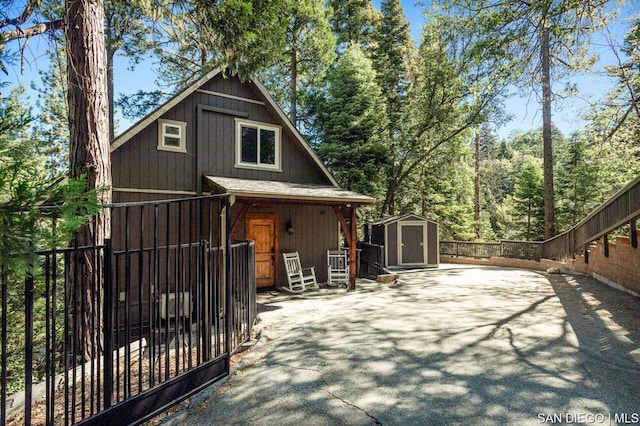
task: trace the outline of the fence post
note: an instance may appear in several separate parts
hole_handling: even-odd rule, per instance
[[[199,261],[202,268],[200,271],[200,281],[198,284],[202,287],[200,305],[202,311],[197,321],[201,321],[203,345],[203,359],[209,360],[211,355],[211,330],[213,317],[211,313],[210,302],[211,292],[210,285],[212,280],[209,279],[209,258],[210,254],[209,247],[207,240],[200,240]]]
[[[32,397],[33,349],[33,307],[34,285],[33,275],[31,269],[26,274],[24,291],[25,303],[25,378],[25,391],[24,420],[26,425],[31,425]]]
[[[113,302],[112,258],[112,243],[111,239],[105,239],[104,258],[104,299],[103,313],[104,362],[104,408],[106,409],[112,406],[113,384],[113,353],[112,330],[113,314],[112,316]]]
[[[231,204],[230,196],[226,196],[224,201],[225,215],[224,217],[225,221],[224,225],[225,229],[224,235],[225,235],[224,263],[225,291],[225,345],[225,351],[228,356],[227,361],[227,372],[229,371],[230,365],[231,343],[231,328],[232,324],[231,319],[232,311],[231,264],[231,252],[230,254],[231,240],[230,232],[231,226]]]

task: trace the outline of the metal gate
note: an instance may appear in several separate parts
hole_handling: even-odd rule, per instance
[[[254,257],[253,242],[232,244],[229,240],[229,197],[224,195],[149,202],[111,205],[112,238],[103,245],[68,247],[37,252],[42,265],[38,272],[19,281],[2,272],[1,288],[2,388],[0,394],[0,424],[138,424],[229,374],[230,354],[248,339],[256,316]],[[99,271],[94,299],[87,302],[81,299],[90,271]],[[86,357],[88,339],[100,346],[98,356]],[[89,309],[96,314],[87,316]]]

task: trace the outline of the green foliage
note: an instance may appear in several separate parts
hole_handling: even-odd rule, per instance
[[[358,44],[364,51],[368,51],[374,44],[376,28],[380,19],[380,14],[372,5],[370,0],[328,0],[328,5],[334,12],[330,22],[332,28],[337,40],[338,53],[342,54],[350,44]]]
[[[115,102],[115,105],[120,109],[123,116],[131,121],[145,116],[168,99],[168,94],[160,90],[151,91],[151,92],[139,91],[132,94],[121,94]]]
[[[21,90],[15,90],[0,104],[0,272],[7,286],[8,297],[7,314],[8,322],[12,327],[7,343],[10,352],[6,361],[9,374],[6,390],[9,394],[24,389],[24,326],[25,290],[29,290],[25,278],[28,274],[34,277],[34,314],[33,324],[34,336],[34,382],[39,382],[44,374],[44,343],[46,339],[45,313],[46,289],[39,263],[42,259],[34,251],[56,247],[64,247],[74,231],[87,222],[88,218],[99,210],[97,191],[87,191],[84,178],[65,181],[59,177],[51,178],[51,172],[47,167],[47,158],[37,153],[42,142],[27,137],[31,118],[28,110],[22,106]],[[56,332],[60,340],[63,322],[58,319]],[[62,307],[64,292],[58,291],[59,303]],[[59,269],[58,273],[61,277],[65,273]]]
[[[29,112],[21,106],[17,93],[13,92],[0,107],[0,267],[8,277],[22,276],[33,268],[34,250],[60,244],[68,240],[72,232],[86,222],[89,216],[99,210],[96,191],[86,191],[86,183],[84,179],[70,180],[64,183],[60,178],[51,180],[46,169],[44,158],[36,154],[37,141],[26,138],[27,128],[31,120]],[[52,225],[54,219],[57,225]]]
[[[454,144],[448,144],[440,148],[437,157],[419,170],[396,195],[396,204],[400,213],[416,213],[434,220],[438,221],[440,225],[441,239],[450,239],[467,241],[474,239],[473,224],[473,178],[472,157],[468,148],[461,142]]]
[[[422,41],[415,62],[412,67],[412,82],[408,92],[409,103],[405,118],[407,122],[398,146],[394,147],[394,154],[388,170],[386,197],[382,209],[384,213],[394,213],[395,196],[401,188],[421,168],[431,169],[430,164],[437,161],[454,147],[459,146],[472,130],[498,112],[500,107],[498,97],[502,93],[504,80],[501,68],[492,66],[491,58],[485,55],[486,62],[482,62],[475,45],[484,41],[479,35],[466,32],[471,29],[455,17],[431,16],[424,29]]]
[[[39,94],[36,103],[38,114],[32,123],[31,136],[33,140],[40,141],[36,146],[36,153],[46,158],[45,167],[51,179],[67,173],[69,160],[68,155],[69,138],[68,121],[68,111],[66,91],[66,64],[64,47],[62,42],[58,41],[56,45],[58,49],[49,53],[50,63],[50,69],[40,71],[40,85],[32,84],[32,88]]]
[[[286,17],[282,12],[285,6],[284,0],[224,0],[214,3],[204,0],[195,0],[196,10],[203,19],[200,23],[209,29],[211,36],[209,49],[214,49],[221,53],[224,63],[232,74],[237,74],[244,78],[248,78],[259,69],[272,65],[274,57],[278,57],[284,49],[286,28],[288,23]]]
[[[415,52],[415,47],[409,31],[409,24],[405,18],[404,12],[399,0],[386,0],[381,3],[381,10],[382,18],[375,34],[376,44],[373,54],[373,65],[377,75],[377,81],[381,89],[387,105],[387,121],[388,125],[386,130],[387,140],[390,149],[393,153],[401,143],[398,139],[402,138],[402,128],[407,119],[408,92],[410,84],[410,68]]]
[[[261,78],[270,92],[287,113],[293,122],[300,127],[309,127],[308,111],[312,107],[309,102],[313,99],[307,94],[320,85],[327,69],[335,59],[335,38],[329,26],[330,9],[325,8],[323,0],[284,0],[286,18],[288,23],[286,29],[286,41],[282,52],[274,58],[274,65],[261,73]]]
[[[379,193],[382,183],[381,173],[388,158],[387,148],[381,134],[385,124],[385,105],[382,99],[380,89],[375,81],[375,73],[372,68],[371,62],[357,45],[352,44],[345,52],[327,75],[327,93],[319,108],[318,121],[324,139],[319,147],[319,153],[340,184],[349,189],[372,195]]]
[[[596,144],[588,137],[588,133],[575,134],[564,147],[558,151],[558,159],[556,188],[558,201],[557,209],[559,230],[567,230],[581,220],[640,173],[640,147],[616,143]]]
[[[505,200],[506,208],[510,215],[509,232],[509,238],[523,239],[529,241],[544,241],[544,194],[542,170],[539,162],[529,161],[523,167],[515,179],[514,193]]]
[[[477,31],[491,36],[481,48],[500,53],[504,64],[511,70],[512,81],[529,88],[537,88],[540,84],[540,73],[541,29],[548,29],[550,36],[550,47],[553,58],[554,78],[559,79],[579,69],[585,69],[594,63],[596,57],[588,54],[587,49],[592,32],[600,28],[608,20],[602,11],[606,2],[598,1],[546,0],[498,2],[493,0],[457,0],[442,2],[442,8],[449,13],[472,17]]]
[[[617,59],[617,63],[605,67],[607,74],[616,80],[616,85],[612,88],[604,99],[586,115],[590,123],[590,131],[594,133],[594,137],[598,138],[602,141],[610,141],[632,145],[640,145],[640,19],[636,18],[630,27],[623,44],[619,49],[614,48],[617,44],[617,40],[608,40],[613,52]]]

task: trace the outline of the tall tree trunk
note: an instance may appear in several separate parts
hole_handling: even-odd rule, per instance
[[[541,61],[542,105],[543,131],[543,164],[544,186],[545,231],[545,238],[552,238],[555,234],[555,218],[554,195],[553,158],[552,135],[551,108],[551,99],[552,95],[551,91],[550,62],[550,38],[548,26],[545,18],[541,26]]]
[[[295,48],[292,48],[291,53],[290,64],[289,87],[289,94],[290,108],[289,117],[291,122],[295,125],[297,125],[297,62],[297,52]]]
[[[479,132],[476,132],[475,139],[475,169],[474,192],[474,225],[476,237],[478,239],[480,239],[480,154],[479,145],[480,139]]]
[[[113,140],[115,133],[114,110],[114,58],[115,52],[111,49],[107,49],[106,55],[107,75],[107,85],[108,107],[109,133],[109,141]]]
[[[105,44],[104,39],[104,0],[66,0],[66,22],[65,35],[68,65],[67,69],[70,140],[70,177],[85,176],[88,189],[110,188],[101,192],[99,201],[105,204],[111,202],[111,177]],[[73,317],[73,350],[86,360],[96,358],[102,351],[102,331],[101,327],[103,298],[101,267],[105,265],[97,251],[86,251],[81,255],[74,257],[67,295]],[[75,241],[80,246],[102,245],[110,235],[110,211],[106,209],[94,217],[92,222],[80,229],[76,234]]]

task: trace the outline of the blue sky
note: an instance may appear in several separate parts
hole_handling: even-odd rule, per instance
[[[608,79],[595,75],[574,77],[571,82],[576,84],[580,91],[580,97],[554,102],[553,122],[567,136],[572,132],[580,129],[584,124],[579,115],[588,108],[589,104],[601,98],[614,83]],[[502,140],[515,131],[523,131],[540,127],[541,119],[538,102],[534,95],[527,92],[519,92],[514,88],[514,96],[506,101],[506,111],[514,117],[511,121],[496,130]],[[117,58],[115,66],[115,89],[117,94],[131,94],[139,90],[155,90],[155,77],[153,60],[144,61],[136,66],[135,71],[128,70],[129,64],[125,59]],[[31,38],[27,51],[27,61],[23,75],[19,63],[7,67],[9,75],[1,78],[15,84],[21,81],[28,89],[33,81],[39,85],[38,69],[46,69],[48,65],[45,53],[50,46],[47,36]],[[416,0],[401,0],[409,23],[412,35],[418,42],[424,20],[422,6],[416,6]],[[595,51],[601,56],[600,67],[613,59],[603,41],[596,40]],[[638,14],[634,0],[628,4],[627,13]],[[119,116],[119,131],[123,130],[131,124]],[[619,27],[615,30],[620,33],[620,40],[624,33],[624,27]],[[373,0],[374,5],[379,8],[380,0]],[[560,88],[563,84],[557,82],[553,88]],[[31,95],[33,102],[36,95]],[[15,49],[15,43],[11,48]]]

